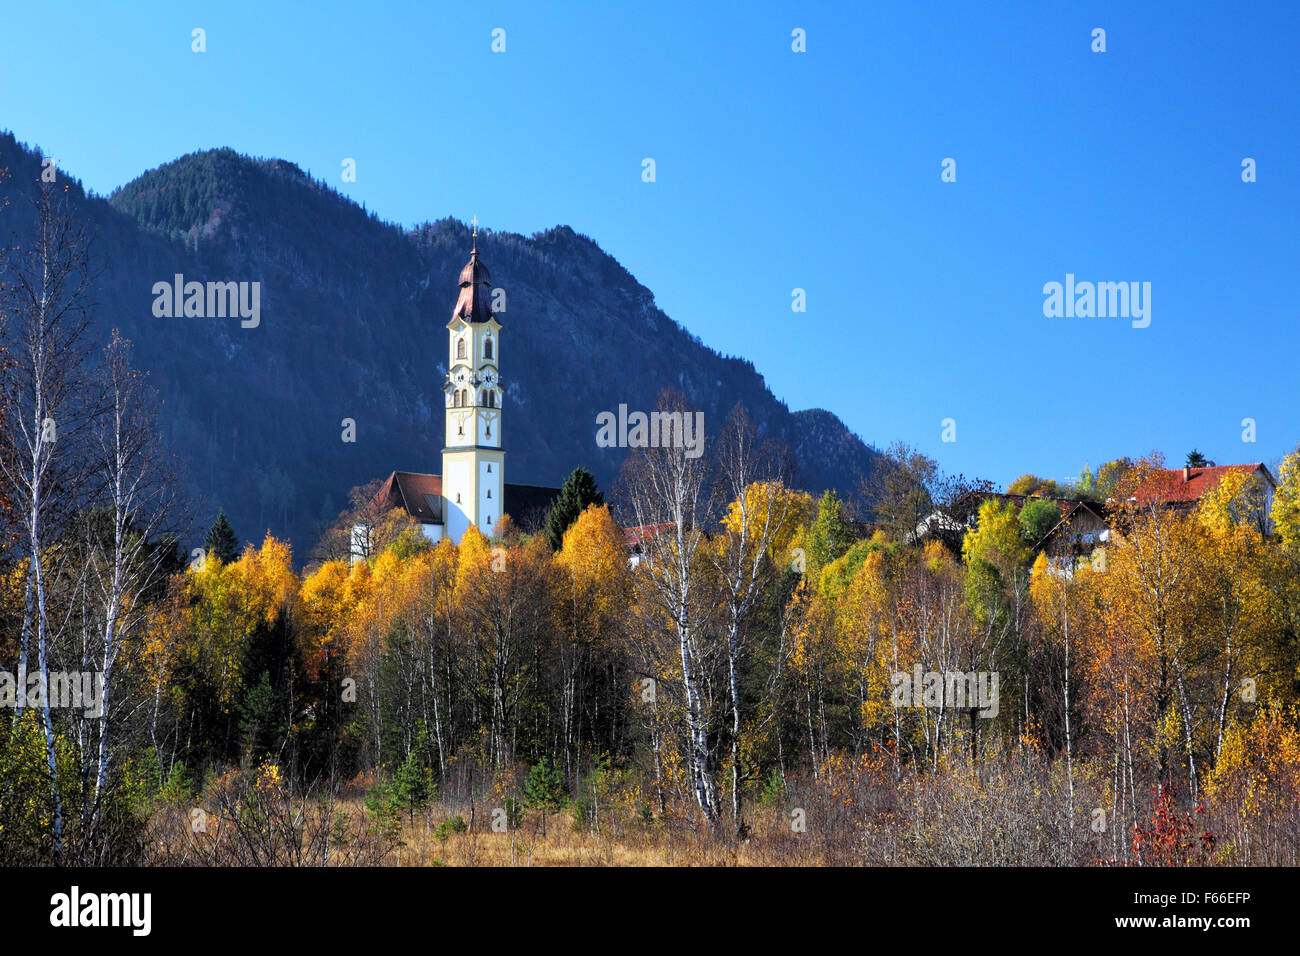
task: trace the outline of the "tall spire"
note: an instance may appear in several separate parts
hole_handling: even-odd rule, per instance
[[[492,318],[492,313],[488,302],[491,289],[491,278],[487,266],[477,257],[477,230],[478,220],[475,216],[472,222],[472,248],[469,261],[462,269],[459,278],[460,292],[449,326],[460,320],[472,323],[485,322]]]

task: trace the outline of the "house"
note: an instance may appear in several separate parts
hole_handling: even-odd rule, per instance
[[[659,536],[676,527],[675,522],[661,522],[657,523],[630,527],[624,529],[624,544],[628,551],[630,566],[634,568],[643,562],[649,560],[647,545],[650,539]]]
[[[1095,502],[1080,500],[1071,502],[1058,521],[1036,545],[1036,549],[1045,553],[1053,572],[1069,577],[1081,563],[1088,563],[1095,570],[1104,570],[1106,546],[1112,535],[1104,506]]]
[[[1261,462],[1228,465],[1186,466],[1176,469],[1157,469],[1148,474],[1136,490],[1134,499],[1138,505],[1161,504],[1172,508],[1189,510],[1195,507],[1202,497],[1217,486],[1226,475],[1233,473],[1244,474],[1250,476],[1253,495],[1250,518],[1263,535],[1269,535],[1272,530],[1270,514],[1277,483],[1267,467]]]
[[[993,500],[1013,504],[1018,512],[1030,500],[1047,500],[1056,505],[1063,518],[1083,502],[1073,499],[1043,499],[1038,496],[982,491],[972,491],[958,497],[951,505],[934,509],[918,522],[913,532],[913,543],[931,535],[941,537],[954,536],[958,538],[977,526],[979,509],[986,501]],[[1088,503],[1094,509],[1101,507]]]
[[[986,501],[993,500],[1012,505],[1019,511],[1029,502],[1039,500],[1050,501],[1059,511],[1059,519],[1041,539],[1034,543],[1034,550],[1046,552],[1052,572],[1070,576],[1080,560],[1090,561],[1095,566],[1104,565],[1104,546],[1110,535],[1105,506],[1089,500],[1057,498],[983,491],[973,491],[961,496],[949,506],[934,510],[918,523],[914,532],[914,541],[930,536],[945,540],[952,547],[958,547],[966,532],[977,527],[979,509]]]

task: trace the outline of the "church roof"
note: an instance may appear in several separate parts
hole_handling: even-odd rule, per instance
[[[462,286],[469,285],[490,284],[491,280],[490,273],[486,266],[477,256],[476,247],[471,253],[470,261],[463,267],[457,282]]]
[[[460,291],[449,326],[460,320],[471,323],[485,323],[493,317],[489,304],[491,285],[490,273],[485,264],[478,258],[477,247],[477,228],[475,227],[474,242],[469,261],[461,270],[459,278]]]
[[[560,492],[560,488],[508,483],[504,484],[504,512],[509,515],[515,524],[526,531],[540,529],[544,522],[554,500]]]
[[[440,475],[394,471],[376,495],[376,500],[386,508],[400,507],[412,517],[424,523],[441,524],[443,519],[441,502],[442,483]]]
[[[435,474],[394,471],[376,494],[376,502],[386,508],[402,508],[411,517],[425,524],[442,524],[444,520],[442,512],[442,481],[440,476]],[[508,514],[516,524],[526,529],[539,528],[554,499],[559,494],[560,488],[510,483],[504,484],[504,513]]]

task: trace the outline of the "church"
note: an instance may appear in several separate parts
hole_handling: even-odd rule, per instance
[[[448,537],[457,544],[471,525],[488,538],[504,514],[525,528],[539,526],[559,488],[506,483],[502,425],[505,397],[500,371],[502,326],[490,308],[491,275],[477,253],[477,223],[475,219],[471,254],[459,277],[459,294],[448,324],[448,370],[444,379],[445,431],[441,474],[393,471],[374,499],[381,509],[400,508],[419,523],[424,535],[434,543]],[[354,554],[359,537],[366,529],[354,528]]]

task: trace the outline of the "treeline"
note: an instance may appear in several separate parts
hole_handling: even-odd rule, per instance
[[[358,785],[412,806],[437,799],[483,830],[494,809],[535,805],[526,794],[548,780],[550,799],[590,823],[594,792],[642,826],[699,826],[721,837],[752,837],[754,821],[786,806],[848,849],[825,848],[835,861],[1207,863],[1295,862],[1300,763],[1296,705],[1300,592],[1300,454],[1286,460],[1269,538],[1258,531],[1259,496],[1248,475],[1229,475],[1192,510],[1136,501],[1157,462],[1134,462],[1118,477],[1107,546],[1080,559],[1035,552],[1042,522],[1033,505],[987,497],[957,546],[860,524],[833,493],[816,501],[780,481],[781,461],[737,411],[711,456],[696,462],[666,448],[638,452],[616,491],[622,523],[602,504],[567,509],[556,543],[503,524],[491,541],[471,529],[461,544],[432,543],[396,513],[377,518],[367,559],[331,558],[295,575],[288,547],[272,538],[235,556],[216,547],[173,579],[140,659],[140,687],[154,698],[149,735],[162,776],[183,775],[189,791],[233,765],[255,775],[274,768],[296,787],[332,793]],[[934,495],[934,470],[899,479],[917,457],[892,454],[873,492],[881,515],[904,514],[914,494]],[[951,830],[956,806],[983,808],[967,833]],[[588,475],[569,483],[596,498]]]

